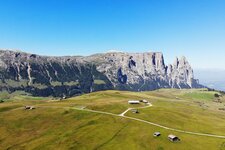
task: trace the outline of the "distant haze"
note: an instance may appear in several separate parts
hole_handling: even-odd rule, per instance
[[[213,88],[219,90],[225,91],[225,70],[213,69],[196,69],[195,71],[194,69],[195,77],[195,78],[199,79],[201,84],[202,84],[209,87],[209,88]]]

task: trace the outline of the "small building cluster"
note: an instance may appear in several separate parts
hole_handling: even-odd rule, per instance
[[[151,104],[146,100],[130,100],[129,99],[128,104],[141,104],[139,103]],[[137,109],[132,109],[132,111],[131,109],[132,113],[139,113],[139,110]]]
[[[181,140],[176,136],[171,134],[169,135],[168,136],[168,140],[170,140],[172,142],[177,142]],[[155,137],[158,137],[162,134],[160,132],[156,132],[152,135]]]
[[[31,110],[36,108],[33,106],[25,106],[25,110]]]

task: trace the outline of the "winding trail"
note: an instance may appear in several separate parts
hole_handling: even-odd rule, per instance
[[[136,108],[129,108],[122,113],[118,115],[120,116],[124,116],[129,110],[136,109],[141,109],[151,107],[153,105],[150,103],[146,103],[147,106],[140,107]]]
[[[129,108],[121,114],[115,114],[113,113],[100,111],[87,109],[85,108],[68,107],[49,106],[38,106],[38,107],[42,108],[40,107],[49,108],[61,108],[72,109],[82,111],[97,113],[102,114],[114,116],[118,117],[122,117],[128,119],[137,121],[145,123],[162,128],[164,129],[178,132],[183,133],[194,135],[209,137],[220,138],[225,139],[225,136],[221,135],[209,134],[194,132],[188,131],[172,128],[165,126],[152,122],[136,118],[127,116],[124,116],[126,112],[127,112],[132,109],[134,108]],[[147,106],[137,108],[140,109],[151,107],[153,105],[149,105]]]
[[[206,136],[210,137],[221,138],[225,139],[225,136],[212,134],[207,134],[195,132],[188,131],[182,130],[177,129],[164,126],[159,124],[144,120],[132,117],[126,116],[119,114],[120,115],[116,114],[107,112],[99,111],[94,110],[86,109],[72,108],[78,110],[91,112],[103,114],[114,116],[121,117],[137,121],[145,123],[159,127],[164,129],[178,132],[183,133],[195,135],[202,136]],[[131,107],[130,109],[132,109]],[[127,113],[127,110],[126,111]]]

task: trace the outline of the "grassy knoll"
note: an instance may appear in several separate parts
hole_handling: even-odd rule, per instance
[[[187,150],[225,150],[225,139],[193,135],[167,130],[141,122],[119,117],[71,109],[74,107],[85,107],[89,109],[98,110],[119,114],[126,110],[127,108],[144,106],[143,104],[132,106],[126,103],[131,99],[148,99],[153,105],[152,107],[141,109],[139,114],[134,114],[129,112],[125,115],[147,120],[170,127],[185,130],[206,133],[225,135],[225,112],[217,109],[224,106],[224,98],[221,97],[221,103],[215,102],[214,92],[199,90],[188,90],[163,89],[155,91],[145,92],[109,91],[96,92],[60,101],[54,101],[49,98],[35,98],[25,95],[20,95],[12,97],[7,101],[0,104],[0,149],[56,149],[103,150],[113,150],[115,149],[124,150],[128,149],[133,150],[143,150],[147,149],[156,150],[174,150],[178,149]],[[167,134],[174,134],[180,137],[181,141],[177,143],[170,142],[167,138]],[[23,110],[21,107],[25,105],[36,105],[36,110]],[[163,135],[156,138],[151,135],[156,131],[160,131]]]

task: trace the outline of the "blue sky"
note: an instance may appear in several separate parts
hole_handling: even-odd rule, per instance
[[[23,51],[45,55],[88,55],[101,52],[105,52],[112,49],[128,52],[160,51],[163,52],[167,63],[172,63],[176,56],[186,56],[194,68],[210,68],[225,69],[225,0],[0,0],[0,48],[5,49],[18,49]]]

